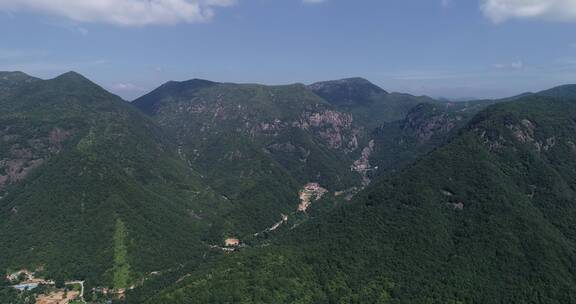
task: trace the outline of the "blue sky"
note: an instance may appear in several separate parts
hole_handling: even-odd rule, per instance
[[[365,77],[387,90],[447,97],[504,97],[527,91],[534,91],[566,83],[576,83],[576,0],[327,0],[323,1],[283,0],[154,0],[156,7],[144,0],[0,0],[0,70],[20,70],[39,77],[49,78],[70,70],[78,71],[115,93],[127,99],[133,99],[169,80],[200,78],[228,82],[254,82],[270,84],[302,83],[356,76]]]

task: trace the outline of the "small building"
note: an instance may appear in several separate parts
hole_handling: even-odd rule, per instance
[[[240,245],[240,240],[236,238],[227,238],[225,241],[225,246],[230,247],[236,247]]]
[[[20,291],[25,291],[34,289],[38,287],[40,285],[37,283],[24,283],[26,284],[21,284],[15,285],[12,287]]]

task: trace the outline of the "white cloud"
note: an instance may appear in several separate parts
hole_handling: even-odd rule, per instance
[[[485,15],[495,23],[500,23],[512,19],[539,19],[555,21],[576,21],[576,0],[481,0],[481,9]]]
[[[501,70],[521,70],[525,68],[525,64],[521,61],[517,61],[513,62],[507,63],[502,63],[492,64],[493,68]]]
[[[317,4],[327,2],[327,0],[302,0],[303,3],[308,4]]]
[[[67,18],[77,22],[104,23],[127,26],[138,26],[158,24],[169,24],[203,22],[209,21],[213,17],[215,8],[234,5],[237,0],[0,0],[0,10],[12,13],[22,11],[58,16]]]
[[[130,83],[116,83],[112,85],[111,84],[110,88],[115,91],[125,92],[136,91],[141,92],[139,91],[144,91],[145,89],[134,84]]]

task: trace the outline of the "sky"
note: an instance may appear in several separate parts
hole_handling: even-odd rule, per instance
[[[128,100],[141,96],[167,81],[200,78],[223,82],[278,84],[303,83],[351,77],[364,77],[387,90],[436,97],[461,98],[485,98],[504,97],[576,82],[576,0],[0,0],[0,71],[18,70],[42,78],[51,78],[71,70],[77,71],[109,90]]]

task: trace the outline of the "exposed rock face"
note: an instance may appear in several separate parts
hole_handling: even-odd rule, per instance
[[[529,120],[525,119],[523,119],[520,125],[508,125],[507,127],[512,131],[514,135],[517,140],[523,143],[533,143],[534,141],[534,135],[535,127],[533,123]]]
[[[233,200],[245,200],[242,191],[251,191],[273,178],[275,183],[290,185],[293,195],[301,185],[309,181],[315,181],[331,189],[346,189],[361,185],[361,177],[349,168],[360,153],[359,148],[366,145],[368,135],[362,121],[357,121],[349,111],[331,105],[302,85],[268,86],[245,84],[216,84],[206,87],[191,89],[183,83],[172,91],[166,92],[160,89],[133,103],[144,110],[152,109],[155,118],[166,131],[173,134],[180,147],[180,156],[216,186],[216,190],[225,193]],[[292,198],[269,203],[284,208],[293,202]],[[272,217],[287,210],[283,209],[274,210],[266,208]],[[255,187],[248,183],[231,181],[238,178],[253,180]],[[282,186],[265,188],[260,191],[282,191]],[[237,187],[225,187],[229,183],[234,183]]]
[[[484,144],[488,146],[489,151],[494,152],[501,152],[506,147],[513,147],[515,143],[519,143],[535,149],[536,152],[541,153],[548,152],[558,145],[558,138],[555,136],[545,136],[542,132],[538,134],[538,127],[534,122],[528,119],[523,119],[516,122],[507,122],[504,126],[510,132],[497,132],[499,133],[492,132],[488,133],[482,128],[476,128],[474,129],[484,141]],[[567,141],[566,144],[576,153],[576,146],[572,141]]]
[[[346,152],[355,151],[358,147],[358,135],[361,129],[353,127],[353,118],[351,114],[332,110],[324,110],[322,111],[316,111],[312,112],[306,111],[302,113],[300,119],[296,121],[283,121],[279,119],[263,122],[255,122],[247,121],[245,124],[249,134],[253,137],[260,135],[263,136],[271,136],[275,137],[289,128],[294,127],[311,132],[319,138],[328,146],[333,149],[342,149]]]
[[[527,119],[523,119],[519,124],[508,124],[507,127],[512,133],[515,139],[520,143],[529,144],[533,145],[535,149],[539,152],[546,152],[556,146],[557,140],[556,136],[549,137],[544,140],[538,140],[536,137],[536,132],[537,128],[533,122]]]
[[[440,111],[433,109],[432,111],[424,110],[426,107],[430,107],[430,105],[420,105],[408,113],[408,114],[404,122],[404,128],[411,128],[415,133],[420,143],[428,142],[435,134],[443,133],[447,133],[457,126],[459,122],[465,119],[459,115],[452,115],[445,111]]]
[[[307,122],[314,127],[320,127],[324,125],[330,125],[335,128],[349,128],[353,121],[351,113],[343,113],[336,111],[328,110],[321,113],[314,113],[310,115]]]
[[[353,151],[358,148],[358,141],[357,136],[361,130],[353,127],[353,118],[352,114],[331,110],[325,110],[327,111],[308,113],[304,113],[300,121],[295,123],[294,125],[302,129],[316,131],[326,144],[333,149],[343,149],[347,152]]]
[[[362,182],[363,186],[368,186],[371,181],[368,175],[369,171],[375,169],[370,164],[370,157],[374,150],[375,143],[372,139],[367,146],[363,150],[360,158],[354,162],[351,168],[354,171],[358,172],[362,177]]]
[[[256,110],[246,105],[226,102],[226,96],[217,96],[217,100],[205,100],[199,96],[186,101],[180,101],[173,107],[169,107],[161,111],[166,111],[165,115],[172,116],[171,112],[180,115],[186,114],[198,116],[203,125],[199,127],[200,132],[207,133],[216,130],[221,130],[224,124],[230,127],[234,126],[232,131],[255,138],[260,136],[271,137],[277,137],[290,128],[298,128],[312,133],[328,146],[334,150],[343,149],[347,153],[354,151],[358,148],[358,137],[361,132],[360,128],[354,126],[352,114],[329,109],[327,106],[304,107],[298,116],[281,118],[259,117],[253,112]],[[169,120],[164,122],[160,123],[170,124]]]
[[[26,141],[20,141],[21,136],[9,127],[0,132],[0,144],[10,148],[4,154],[0,153],[0,192],[9,185],[14,184],[22,180],[34,169],[40,166],[53,155],[60,152],[66,140],[71,136],[72,132],[57,128],[52,129],[49,133],[44,135],[44,137],[40,137]]]
[[[329,191],[322,187],[317,183],[308,183],[300,192],[299,196],[300,198],[300,203],[298,207],[298,211],[305,212],[309,208],[313,201],[316,201],[322,198],[323,195]]]

